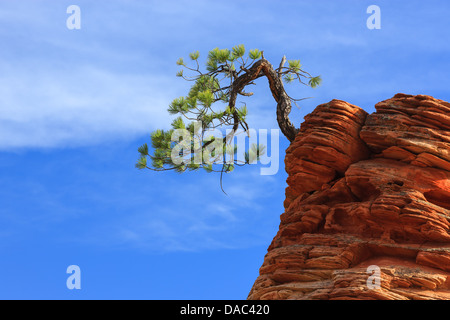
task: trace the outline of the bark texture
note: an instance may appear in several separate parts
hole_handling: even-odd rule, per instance
[[[265,76],[267,77],[272,95],[277,103],[277,107],[276,111],[277,121],[281,131],[287,138],[290,142],[294,141],[299,129],[296,129],[290,120],[289,115],[291,111],[291,100],[285,91],[283,83],[277,72],[269,62],[264,58],[254,63],[245,73],[240,76],[233,82],[233,86],[230,95],[229,104],[233,109],[235,106],[237,97],[249,83],[258,78]],[[239,122],[237,119],[237,114],[235,113],[233,129],[235,132],[238,128]]]

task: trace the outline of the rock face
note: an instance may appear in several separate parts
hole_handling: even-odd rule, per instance
[[[376,113],[369,115],[358,107],[337,99],[319,106],[307,116],[296,139],[286,151],[285,166],[288,174],[285,207],[278,232],[268,250],[258,276],[247,299],[391,299],[395,300],[416,299],[450,299],[450,103],[422,95],[415,96],[398,94],[392,98],[376,104]]]

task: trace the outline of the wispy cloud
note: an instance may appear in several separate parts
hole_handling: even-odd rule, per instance
[[[258,168],[240,169],[225,178],[227,195],[223,194],[219,185],[218,176],[213,174],[200,174],[183,176],[178,183],[161,175],[148,173],[148,179],[152,179],[152,186],[164,183],[163,190],[155,190],[146,183],[135,185],[132,190],[128,187],[121,189],[121,198],[126,199],[125,203],[108,199],[100,200],[105,206],[104,211],[113,206],[122,214],[108,214],[108,220],[101,226],[87,224],[82,233],[65,240],[71,242],[79,242],[92,246],[107,246],[129,248],[151,252],[192,251],[247,248],[257,245],[268,245],[269,239],[274,235],[271,230],[277,226],[282,207],[284,180],[255,174]],[[137,193],[154,197],[158,192],[158,201],[150,201],[148,196],[133,196]],[[248,225],[258,225],[258,228],[249,229]]]
[[[19,66],[0,78],[0,149],[19,147],[51,147],[69,145],[75,146],[96,143],[113,138],[132,138],[143,134],[159,125],[167,124],[166,107],[173,95],[168,79],[151,75],[131,75],[118,73],[87,66],[76,70],[47,71],[40,70],[31,74]]]
[[[15,150],[19,148],[77,147],[146,136],[151,129],[168,126],[171,120],[165,110],[172,99],[186,93],[190,85],[174,77],[177,67],[173,64],[180,55],[186,57],[192,50],[200,50],[203,60],[207,50],[244,43],[248,49],[261,48],[273,64],[277,64],[285,53],[289,59],[302,59],[305,69],[315,75],[320,73],[324,80],[323,86],[315,90],[299,86],[285,86],[294,98],[317,97],[300,103],[301,111],[293,107],[292,118],[298,127],[302,116],[319,104],[337,97],[367,108],[401,90],[407,93],[436,89],[448,93],[445,55],[449,48],[448,19],[440,19],[442,13],[416,0],[405,5],[379,0],[382,11],[382,30],[370,32],[365,26],[367,1],[346,0],[335,2],[285,1],[283,5],[272,1],[229,2],[211,5],[209,1],[79,1],[82,11],[82,30],[71,32],[65,28],[66,8],[71,2],[41,1],[4,1],[0,3],[0,41],[5,44],[0,52],[0,150]],[[104,192],[84,189],[90,182],[76,190],[76,185],[66,190],[67,194],[77,194],[80,203],[87,198],[96,209],[98,204],[110,211],[122,209],[127,216],[112,215],[99,225],[94,221],[83,230],[83,241],[93,244],[103,243],[160,250],[199,250],[203,248],[247,246],[267,239],[267,220],[276,226],[282,210],[283,190],[285,186],[283,168],[277,177],[259,176],[259,168],[252,168],[242,173],[237,172],[225,177],[224,186],[228,196],[221,193],[217,177],[203,176],[176,178],[179,183],[155,175],[138,187],[121,176],[107,185],[93,184]],[[242,98],[250,108],[249,124],[252,128],[277,128],[275,113],[276,104],[268,89],[266,79],[260,79],[251,99]],[[41,219],[34,217],[38,223],[46,224],[45,210],[65,212],[66,203],[48,192],[38,193],[48,201],[42,201]],[[146,196],[162,185],[168,187],[164,194]],[[264,230],[246,230],[246,224],[266,226]],[[148,193],[138,196],[129,190],[140,187]],[[85,176],[96,176],[94,172],[86,172]],[[11,214],[3,208],[4,218]],[[146,190],[145,183],[153,187]]]
[[[297,98],[312,96],[318,97],[301,103],[305,107],[300,115],[294,107],[293,118],[298,123],[304,112],[332,98],[345,99],[360,95],[358,101],[372,101],[372,96],[390,94],[393,86],[403,89],[445,90],[444,71],[431,71],[428,61],[438,58],[432,54],[449,50],[448,19],[441,19],[441,12],[416,0],[404,6],[381,0],[377,3],[382,9],[382,29],[371,33],[365,26],[367,2],[344,0],[337,3],[329,2],[287,1],[281,9],[280,4],[268,1],[229,2],[212,6],[208,1],[130,1],[79,1],[82,11],[82,30],[71,32],[65,28],[66,8],[70,2],[34,1],[3,1],[0,5],[0,41],[5,44],[0,54],[0,150],[25,147],[54,147],[83,145],[102,142],[109,139],[127,139],[146,134],[150,129],[166,126],[170,120],[165,115],[166,106],[174,98],[185,93],[187,86],[173,76],[176,72],[175,59],[194,50],[204,52],[216,46],[228,47],[241,43],[262,49],[270,48],[266,56],[276,64],[283,54],[293,59],[304,59],[306,69],[314,74],[321,74],[325,84],[315,92],[303,88],[287,89]],[[249,120],[254,127],[273,128],[277,125],[274,119],[275,103],[262,82],[262,90],[257,88],[251,102],[252,113]],[[416,62],[402,65],[398,60]],[[417,24],[423,19],[434,22]],[[390,50],[390,55],[383,54],[383,50]],[[364,99],[363,95],[372,95],[370,99]],[[231,19],[240,23],[230,25]]]

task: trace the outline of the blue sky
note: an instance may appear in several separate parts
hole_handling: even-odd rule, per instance
[[[280,171],[274,176],[260,176],[258,166],[243,168],[225,177],[224,184],[228,197],[220,191],[218,175],[205,173],[193,174],[158,173],[135,170],[137,147],[148,141],[151,130],[168,127],[172,119],[166,113],[167,106],[175,98],[185,94],[190,85],[175,77],[178,58],[198,49],[203,56],[214,47],[227,48],[239,44],[263,50],[267,59],[277,66],[284,53],[290,59],[300,59],[306,70],[323,78],[322,86],[314,90],[293,85],[286,88],[295,97],[315,97],[300,103],[301,110],[294,108],[290,118],[299,126],[303,117],[319,104],[340,98],[372,112],[376,103],[397,93],[424,94],[450,101],[449,77],[450,63],[450,4],[446,1],[367,1],[363,0],[317,1],[118,1],[12,1],[0,0],[0,299],[245,299],[257,275],[267,249],[277,230],[283,205],[286,174],[283,167],[284,151],[289,144],[280,136]],[[254,96],[247,101],[250,127],[257,129],[277,128],[274,103],[264,79],[259,79]],[[70,30],[66,28],[67,6],[77,4],[81,10],[81,30]],[[381,7],[381,30],[368,30],[366,8],[373,3]],[[81,290],[68,290],[66,268],[73,263],[81,267]]]

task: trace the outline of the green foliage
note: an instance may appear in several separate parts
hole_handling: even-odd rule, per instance
[[[255,162],[260,160],[260,157],[264,155],[265,153],[266,148],[265,146],[261,144],[257,144],[253,143],[249,151],[245,153],[245,160],[246,164],[250,164],[255,163]]]
[[[145,144],[138,148],[138,151],[142,157],[148,156],[149,155],[148,151],[149,152],[147,143],[145,143]]]
[[[237,108],[238,115],[241,120],[245,120],[246,116],[248,115],[248,111],[246,106],[245,104],[242,108],[238,109]]]
[[[293,72],[298,72],[302,69],[301,68],[300,60],[289,60],[288,62],[290,70],[291,68]]]
[[[172,124],[172,128],[175,129],[185,129],[186,127],[184,122],[181,116],[173,120]]]
[[[209,60],[206,63],[206,67],[207,71],[212,72],[216,71],[218,68],[218,64],[216,60],[207,59]]]
[[[316,88],[318,86],[322,83],[322,80],[320,76],[316,76],[318,77],[314,77],[310,78],[309,83],[309,84],[312,88]]]
[[[174,99],[170,105],[169,104],[168,112],[173,115],[176,114],[189,111],[189,107],[187,99],[184,98],[184,97],[181,97]]]
[[[183,58],[179,58],[176,63],[177,65],[184,66],[184,62]]]
[[[258,49],[252,49],[247,52],[244,45],[240,44],[229,49],[215,48],[208,52],[205,63],[206,72],[201,71],[199,62],[200,54],[197,50],[188,55],[194,66],[190,67],[185,63],[183,58],[179,58],[175,63],[183,68],[175,75],[192,83],[186,96],[176,98],[168,106],[168,114],[177,116],[172,121],[170,130],[156,130],[151,133],[151,151],[147,143],[138,148],[139,157],[135,167],[142,169],[146,168],[158,171],[171,170],[181,173],[187,171],[195,171],[202,168],[207,172],[216,172],[225,173],[232,172],[236,166],[242,166],[259,160],[266,150],[266,146],[253,144],[244,155],[244,161],[237,161],[237,147],[230,144],[233,136],[226,136],[222,139],[203,139],[206,133],[216,128],[224,129],[234,125],[237,117],[239,125],[245,130],[249,129],[245,119],[248,115],[248,109],[246,105],[239,107],[230,104],[230,99],[233,86],[236,80],[251,69],[254,64],[264,58],[263,52]],[[282,65],[276,70],[284,82],[290,83],[296,80],[314,88],[321,84],[321,76],[315,77],[302,70],[301,60],[288,60],[288,66],[284,66],[284,59]],[[176,141],[172,141],[173,134],[179,130],[184,130],[182,135]],[[194,77],[187,77],[184,73],[185,69],[193,73]],[[178,155],[182,162],[174,161],[174,155]],[[237,94],[248,96],[252,94],[241,91]],[[307,84],[301,79],[308,79]],[[232,159],[225,162],[225,158]]]
[[[286,83],[290,83],[294,81],[295,80],[293,76],[294,75],[288,74],[284,76],[284,79]]]
[[[207,90],[199,92],[198,92],[197,96],[197,100],[205,106],[210,107],[214,101],[214,96],[210,89],[207,89]]]
[[[261,57],[261,51],[257,49],[252,49],[254,50],[250,50],[249,54],[249,58],[253,60],[260,59]]]
[[[200,54],[199,55],[199,51],[195,51],[195,52],[189,54],[189,55],[191,59],[192,60],[196,60],[198,59]]]
[[[137,167],[135,168],[141,169],[145,169],[147,166],[147,157],[140,157],[138,161],[135,166]]]
[[[241,45],[236,46],[232,48],[232,56],[233,60],[235,60],[244,56],[245,52],[245,46],[241,44]]]
[[[217,63],[224,63],[230,60],[230,50],[228,49],[222,49],[216,48],[212,50],[211,50],[208,55],[208,59],[211,61],[215,61]]]

